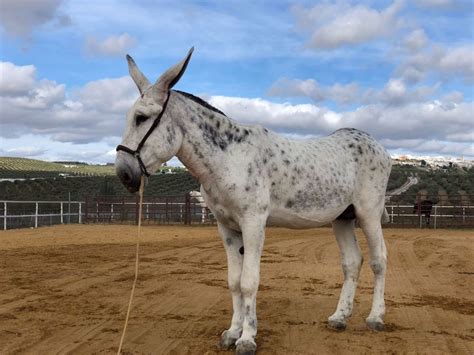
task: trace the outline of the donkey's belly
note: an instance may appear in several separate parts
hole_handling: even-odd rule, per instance
[[[279,210],[273,210],[267,220],[267,226],[282,227],[297,229],[302,229],[318,227],[328,224],[336,218],[340,213],[339,209],[321,211],[321,212],[304,213],[299,213],[293,210],[287,209],[283,209]]]
[[[284,218],[269,216],[266,226],[271,227],[282,227],[294,229],[303,229],[319,227],[324,225],[329,222],[326,222],[310,220],[298,217],[294,218]]]

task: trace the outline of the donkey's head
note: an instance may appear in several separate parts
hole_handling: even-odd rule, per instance
[[[182,139],[182,134],[173,121],[172,117],[167,111],[167,107],[171,89],[178,81],[184,72],[193,52],[192,47],[186,57],[162,74],[155,84],[151,85],[148,80],[138,68],[132,58],[127,55],[129,70],[131,76],[138,88],[140,96],[127,114],[127,121],[122,143],[117,147],[116,172],[121,181],[130,192],[135,192],[139,189],[141,175],[149,176],[163,163],[167,161],[177,153],[181,145]]]

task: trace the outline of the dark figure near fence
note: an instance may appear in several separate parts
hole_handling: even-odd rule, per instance
[[[424,200],[422,201],[416,202],[414,205],[413,213],[417,213],[420,217],[420,215],[424,215],[425,217],[425,222],[428,227],[430,224],[430,217],[432,210],[432,206],[437,203],[429,200]]]

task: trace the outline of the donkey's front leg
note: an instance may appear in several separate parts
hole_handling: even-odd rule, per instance
[[[243,297],[244,307],[244,314],[243,331],[241,336],[236,342],[236,354],[254,354],[256,350],[256,344],[254,339],[257,333],[256,298],[259,284],[260,260],[264,242],[264,232],[265,222],[263,217],[261,218],[254,216],[251,220],[247,220],[241,226],[243,237],[243,242],[245,250],[244,254],[242,272],[240,285]]]
[[[218,229],[226,250],[228,265],[228,283],[230,291],[232,295],[233,307],[233,315],[230,328],[222,333],[219,346],[223,349],[227,349],[232,346],[241,335],[244,317],[243,304],[243,299],[240,285],[242,266],[243,255],[244,251],[243,246],[242,233],[229,229],[220,223],[218,223]]]

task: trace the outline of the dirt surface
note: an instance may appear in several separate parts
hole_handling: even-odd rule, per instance
[[[345,332],[336,332],[327,328],[326,319],[335,310],[342,280],[337,247],[330,229],[295,231],[283,229],[269,229],[267,235],[261,270],[261,284],[258,299],[259,330],[257,340],[258,354],[279,354],[420,353],[429,354],[448,353],[463,354],[474,353],[474,234],[470,231],[387,229],[385,233],[389,255],[389,264],[386,286],[386,330],[378,333],[367,330],[364,320],[370,310],[372,277],[367,261],[363,266],[353,315]],[[116,352],[120,337],[133,278],[136,226],[75,225],[0,232],[0,353],[54,354],[58,353],[105,354]],[[156,226],[143,228],[140,252],[140,274],[124,348],[128,354],[219,354],[216,346],[220,333],[229,325],[231,316],[231,298],[227,289],[225,253],[215,227],[171,227]],[[367,260],[366,242],[358,229],[359,239]]]

